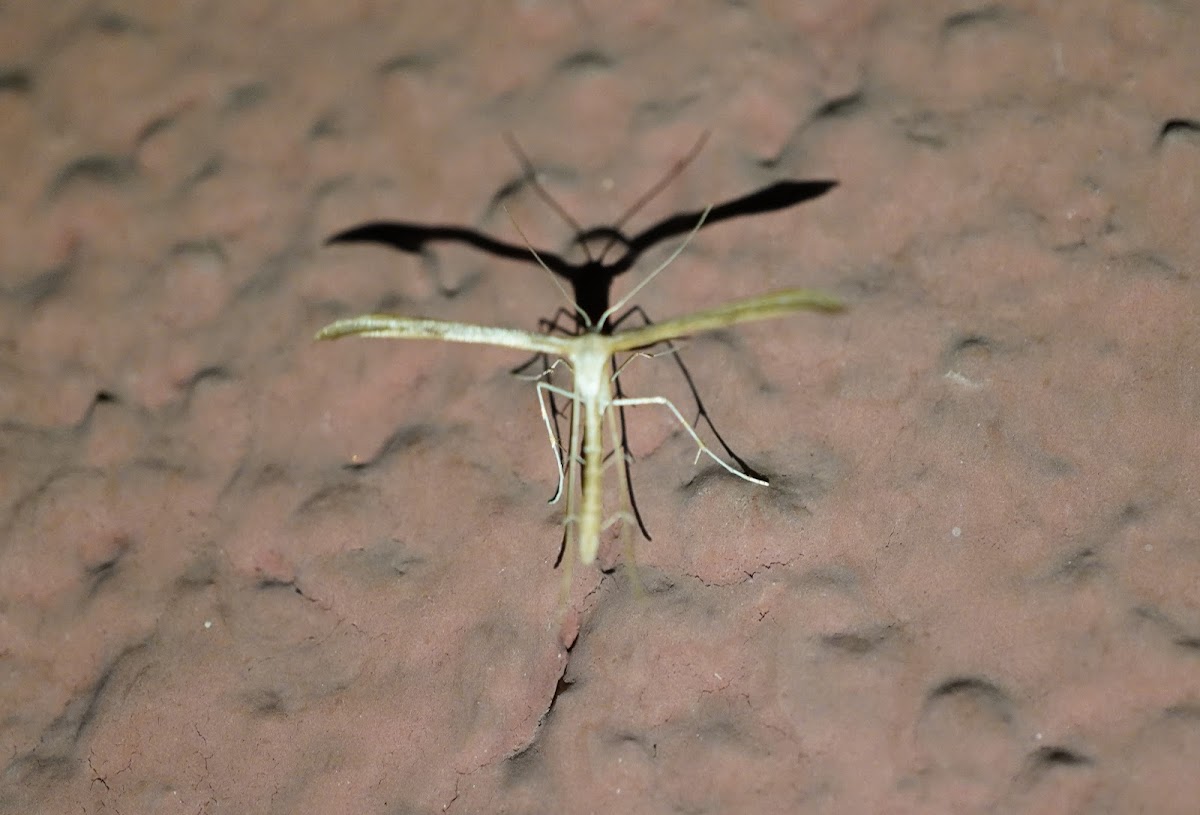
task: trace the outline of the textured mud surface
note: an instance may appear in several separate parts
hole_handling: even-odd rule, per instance
[[[595,3],[61,2],[0,2],[0,813],[733,813],[1192,813],[1200,796],[1200,374],[1200,241],[1200,14],[1191,3],[1128,2]],[[572,233],[526,186],[501,134],[514,130],[555,196],[586,226],[609,224],[709,128],[705,153],[625,229],[741,196],[782,179],[838,181],[830,192],[796,207],[710,226],[638,301],[659,318],[786,286],[822,286],[852,304],[838,319],[808,314],[695,339],[681,351],[720,433],[774,485],[758,489],[701,462],[669,416],[650,408],[630,415],[634,486],[653,540],[637,548],[645,597],[617,569],[578,571],[567,619],[558,617],[558,508],[545,506],[556,479],[531,385],[507,375],[520,354],[430,343],[310,340],[332,318],[374,310],[531,328],[562,304],[538,268],[446,242],[409,254],[376,242],[325,246],[330,235],[373,221],[458,225],[518,243],[501,196],[536,245],[567,253]],[[653,360],[622,377],[630,393],[691,399],[671,360]],[[665,241],[615,284],[620,292],[673,247]]]

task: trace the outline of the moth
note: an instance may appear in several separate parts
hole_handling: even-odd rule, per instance
[[[542,376],[562,364],[571,371],[572,387],[568,390],[538,377],[536,388],[541,414],[558,467],[558,487],[550,504],[565,496],[563,569],[564,597],[570,586],[573,557],[588,566],[596,560],[602,532],[618,521],[622,521],[622,535],[630,552],[629,535],[634,522],[629,478],[625,466],[617,466],[620,510],[604,518],[602,487],[607,464],[618,460],[625,464],[616,414],[622,407],[659,406],[669,410],[697,445],[696,462],[705,454],[737,477],[764,486],[768,482],[737,470],[710,449],[674,404],[663,396],[629,397],[615,392],[616,379],[633,358],[654,356],[649,350],[670,341],[747,322],[776,318],[802,311],[833,313],[844,309],[840,299],[815,289],[794,288],[732,302],[665,321],[627,329],[610,329],[609,320],[681,254],[708,216],[711,207],[669,257],[594,321],[577,306],[551,272],[552,280],[574,309],[584,330],[572,336],[389,314],[368,314],[335,321],[318,331],[315,340],[330,340],[348,336],[452,342],[503,347],[557,358]],[[565,449],[556,434],[546,402],[551,393],[570,404],[569,432]],[[630,356],[610,369],[609,363],[623,353]],[[530,251],[547,272],[551,273],[527,240]],[[612,457],[606,457],[605,432]]]

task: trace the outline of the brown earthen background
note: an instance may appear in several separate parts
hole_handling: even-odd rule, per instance
[[[1196,813],[1200,794],[1200,611],[1198,308],[1200,304],[1200,9],[1168,2],[415,2],[17,0],[0,4],[0,805],[2,813],[1065,813]],[[714,136],[701,158],[630,227],[741,195],[781,178],[838,180],[832,193],[794,209],[709,227],[638,300],[660,318],[784,286],[823,286],[852,304],[842,318],[805,315],[692,340],[683,352],[719,429],[774,485],[763,490],[691,461],[690,441],[653,408],[631,415],[635,489],[654,539],[637,550],[649,596],[637,598],[621,570],[577,574],[578,641],[568,653],[559,642],[558,508],[545,506],[555,478],[530,385],[506,374],[520,354],[431,343],[309,340],[330,319],[373,309],[528,328],[561,304],[537,268],[443,245],[419,259],[375,245],[323,246],[334,232],[376,219],[460,224],[517,240],[495,197],[520,174],[500,135],[514,130],[562,204],[586,225],[610,223],[708,128]],[[570,232],[526,189],[509,202],[536,245],[562,250]],[[629,390],[689,399],[667,360],[630,369]]]

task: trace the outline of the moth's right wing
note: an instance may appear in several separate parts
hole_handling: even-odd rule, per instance
[[[844,310],[843,302],[832,295],[812,289],[790,289],[737,301],[677,318],[634,329],[617,332],[611,336],[611,351],[626,351],[648,347],[660,342],[752,321],[775,318],[803,310],[835,313]]]

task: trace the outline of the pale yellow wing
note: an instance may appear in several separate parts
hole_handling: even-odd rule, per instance
[[[315,340],[329,340],[351,335],[374,338],[420,339],[491,345],[560,356],[570,356],[570,338],[512,329],[482,326],[472,324],[381,314],[370,314],[335,321],[321,329],[315,336]]]
[[[842,301],[827,293],[809,289],[789,289],[757,297],[737,301],[670,320],[639,328],[617,332],[611,336],[610,351],[626,351],[646,347],[668,340],[751,321],[775,318],[803,310],[836,313],[845,309]]]

